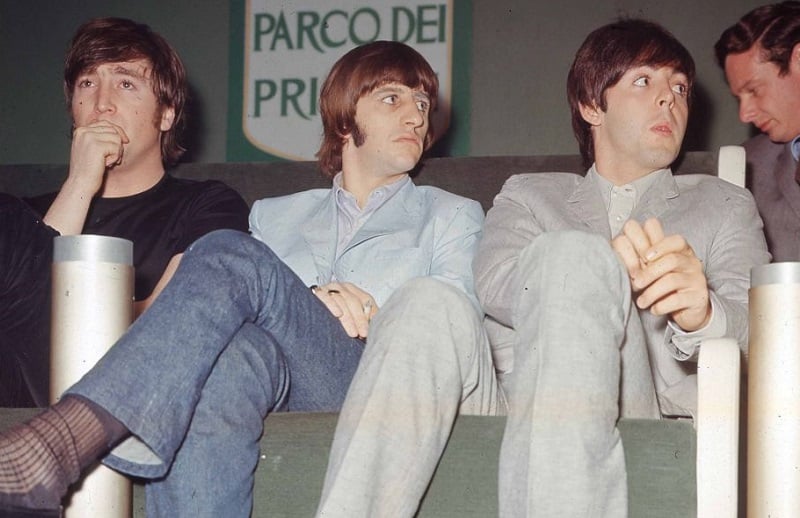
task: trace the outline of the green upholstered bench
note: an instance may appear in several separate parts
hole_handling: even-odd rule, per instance
[[[256,473],[253,517],[289,518],[313,516],[320,494],[336,420],[336,414],[283,413],[270,416],[266,422],[266,432],[261,442],[262,454]],[[646,518],[695,517],[696,484],[695,477],[696,435],[690,421],[621,420],[620,425],[625,450],[628,473],[630,516]],[[457,421],[447,447],[417,516],[433,518],[481,518],[497,516],[497,487],[498,457],[505,419],[501,417],[460,416]],[[34,414],[33,409],[0,409],[0,429]],[[144,486],[137,482],[134,486],[134,517],[144,518]]]

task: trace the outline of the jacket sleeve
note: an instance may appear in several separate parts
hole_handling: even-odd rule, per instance
[[[718,227],[706,251],[694,251],[700,255],[705,256],[704,267],[711,298],[716,309],[724,316],[725,324],[719,335],[737,339],[746,357],[748,350],[748,296],[750,284],[750,272],[753,267],[770,262],[763,231],[763,225],[750,191],[725,185],[722,198],[725,202],[719,209]],[[701,339],[712,337],[693,333],[686,337],[668,331],[666,337],[667,346],[675,358],[681,360],[691,359],[696,360]]]
[[[524,193],[529,187],[525,176],[512,176],[506,182],[501,191],[495,198],[493,206],[488,212],[484,229],[484,235],[479,247],[474,266],[476,290],[479,301],[488,315],[505,326],[512,327],[512,311],[516,289],[519,284],[517,270],[518,260],[522,252],[542,231],[531,209],[524,201],[520,193]]]
[[[472,200],[464,199],[450,211],[439,216],[442,223],[442,231],[437,233],[432,256],[430,275],[459,289],[468,295],[475,305],[479,307],[475,293],[472,265],[481,236],[484,219],[483,209],[478,202]]]

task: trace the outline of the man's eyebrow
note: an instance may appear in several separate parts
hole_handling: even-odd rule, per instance
[[[112,72],[115,74],[128,76],[140,79],[145,81],[149,78],[146,76],[147,68],[142,73],[137,69],[132,68],[124,65],[118,65],[113,68]]]
[[[400,87],[395,86],[391,85],[385,85],[377,88],[373,91],[376,94],[392,93],[396,93],[400,91]]]
[[[414,98],[421,100],[430,101],[430,97],[426,92],[422,91],[414,91],[413,94]]]

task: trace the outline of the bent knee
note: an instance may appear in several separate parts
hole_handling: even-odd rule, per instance
[[[607,238],[596,234],[574,230],[546,232],[539,236],[524,250],[520,259],[520,269],[528,271],[539,268],[545,268],[549,271],[570,271],[591,269],[599,274],[605,272],[610,275],[625,276],[624,267]]]
[[[405,301],[421,307],[427,307],[432,310],[443,308],[474,309],[469,297],[460,289],[443,281],[430,277],[417,277],[406,282],[391,295],[390,301],[394,300]]]

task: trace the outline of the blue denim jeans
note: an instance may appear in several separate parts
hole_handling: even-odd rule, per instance
[[[363,343],[347,336],[339,323],[305,285],[266,245],[240,232],[222,230],[207,235],[188,248],[175,275],[154,303],[84,378],[68,391],[96,402],[124,424],[134,436],[114,450],[103,462],[115,469],[136,476],[159,479],[148,488],[148,515],[181,516],[248,516],[252,503],[253,472],[258,459],[258,442],[266,413],[272,410],[334,411],[340,408],[362,353]]]

